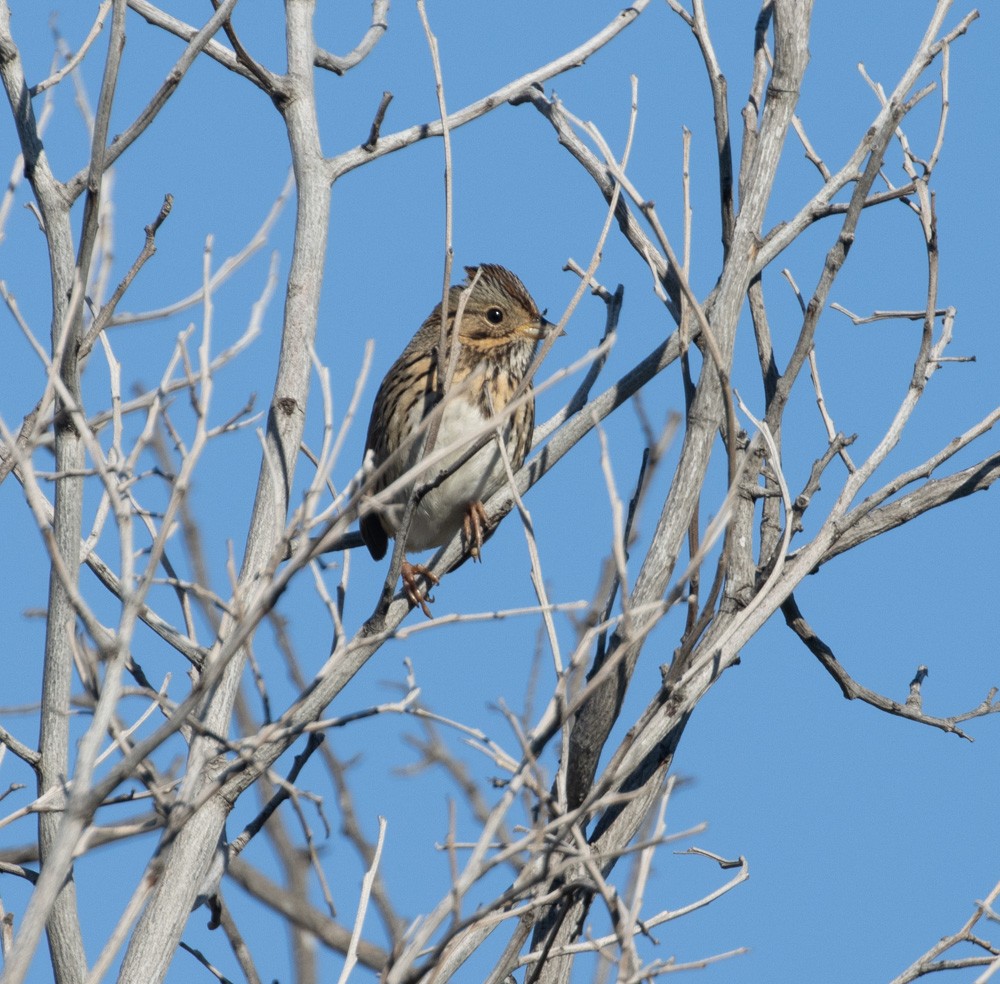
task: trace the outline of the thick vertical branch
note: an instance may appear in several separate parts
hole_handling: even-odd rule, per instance
[[[808,59],[807,45],[811,0],[788,0],[775,4],[775,64],[753,157],[747,163],[747,173],[740,181],[747,191],[736,224],[732,245],[712,306],[706,313],[727,369],[731,361],[737,321],[751,279],[764,212],[771,193],[776,169]],[[726,408],[717,371],[703,371],[693,401],[679,463],[648,552],[638,575],[630,606],[637,609],[662,597],[673,573],[707,471],[712,447]],[[572,790],[570,806],[580,805],[589,790],[603,745],[620,708],[648,626],[639,621],[626,621],[609,646],[607,659],[618,659],[620,667],[580,710],[573,732],[569,772]]]
[[[73,668],[75,610],[70,597],[78,576],[82,522],[84,448],[81,438],[60,400],[55,437],[55,469],[60,476],[55,485],[53,535],[66,572],[75,582],[68,586],[54,566],[50,569],[39,737],[40,764],[38,790],[40,795],[65,783],[70,773],[69,748],[69,714]],[[73,250],[68,208],[45,209],[36,193],[45,220],[52,278],[52,347],[55,356],[64,332],[74,321],[69,309],[74,280]],[[75,890],[71,879],[59,892],[51,911],[48,926],[48,942],[58,981],[81,981],[85,961],[76,909]],[[79,395],[79,374],[75,354],[77,333],[72,332],[66,342],[61,372],[62,380],[75,400]],[[39,844],[43,866],[58,835],[62,817],[59,813],[40,813],[39,818]],[[60,977],[58,968],[65,968],[66,974]]]
[[[738,318],[752,277],[762,221],[808,60],[808,42],[812,0],[778,0],[774,5],[775,63],[753,155],[746,162],[740,185],[745,189],[730,251],[708,317],[727,369],[731,361]],[[701,372],[677,469],[648,552],[632,593],[631,608],[639,608],[662,597],[668,586],[707,472],[711,449],[726,409],[718,373],[710,367]],[[599,687],[578,714],[571,738],[568,778],[570,808],[583,803],[589,793],[604,744],[620,708],[648,627],[639,620],[627,620],[611,642],[606,659],[618,660],[618,671]],[[634,773],[630,788],[644,793],[605,819],[597,832],[609,846],[627,843],[640,825],[651,798],[649,794],[668,765],[690,711],[678,707],[674,726]],[[576,936],[589,903],[585,897],[556,908],[546,925],[553,928],[556,947],[567,943]],[[548,983],[567,980],[572,961],[560,959],[537,980]],[[721,667],[716,667],[696,681],[699,694],[708,689]],[[615,829],[611,838],[606,833],[613,816]]]
[[[124,35],[125,4],[119,0],[115,8],[98,114],[94,127],[87,203],[78,255],[75,259],[69,217],[70,200],[51,173],[38,130],[20,57],[10,33],[10,12],[5,2],[0,5],[0,72],[12,109],[25,163],[25,172],[37,201],[45,229],[51,275],[52,312],[50,349],[69,400],[57,402],[55,449],[57,475],[52,534],[63,564],[50,570],[42,701],[40,714],[38,788],[41,795],[64,784],[70,774],[69,708],[72,681],[75,614],[71,598],[77,587],[82,523],[84,445],[71,415],[79,409],[80,386],[77,341],[81,332],[83,295],[97,228],[104,150]],[[55,864],[33,898],[17,947],[7,962],[5,979],[16,982],[26,973],[46,913],[50,954],[56,981],[81,981],[86,965],[73,882]],[[39,814],[39,846],[43,867],[56,847],[64,817],[56,811]]]
[[[313,77],[315,46],[312,29],[314,0],[286,0],[286,40],[289,70],[273,97],[286,123],[298,193],[295,238],[286,296],[281,351],[269,412],[264,452],[237,593],[245,612],[268,585],[268,574],[283,532],[297,455],[303,434],[329,222],[330,182],[320,146]],[[120,980],[146,984],[164,977],[232,803],[227,797],[215,795],[177,832],[167,854],[164,873],[138,925],[123,963]],[[226,733],[247,651],[242,647],[230,662],[200,715],[209,732]],[[191,801],[220,764],[212,761],[218,750],[209,738],[198,738],[192,746],[182,800]],[[233,617],[225,618],[215,653],[234,628]]]

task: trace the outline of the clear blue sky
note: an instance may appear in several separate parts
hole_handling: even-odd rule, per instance
[[[1000,876],[997,778],[1000,718],[970,722],[974,744],[851,703],[781,622],[774,620],[698,707],[680,746],[675,769],[691,782],[676,793],[667,816],[671,831],[707,820],[708,831],[682,844],[749,859],[751,879],[708,909],[658,929],[659,955],[686,961],[745,945],[751,953],[702,972],[700,981],[742,984],[889,980],[944,934],[956,931]],[[805,616],[860,683],[902,701],[917,665],[927,664],[926,712],[943,717],[973,708],[997,684],[998,493],[994,490],[947,507],[831,563],[796,592]],[[209,62],[194,68],[173,100],[114,172],[116,280],[127,269],[167,191],[176,199],[152,260],[121,306],[130,311],[159,307],[198,288],[205,238],[214,237],[215,263],[238,250],[261,221],[285,180],[289,150],[278,115],[258,91]],[[952,48],[949,131],[936,176],[941,262],[940,302],[958,308],[951,354],[977,356],[940,371],[881,476],[886,478],[924,459],[997,405],[999,348],[994,285],[1000,249],[992,171],[1000,146],[1000,35],[994,10],[985,13]],[[337,415],[346,407],[367,339],[377,340],[363,417],[381,375],[440,295],[443,223],[442,143],[433,140],[352,173],[335,186],[318,355],[331,370]],[[514,269],[553,318],[575,289],[566,258],[586,264],[605,215],[601,198],[534,109],[504,107],[455,134],[455,265],[492,260]],[[715,282],[720,255],[710,98],[701,60],[689,31],[664,3],[655,3],[615,43],[553,86],[575,115],[595,122],[617,150],[623,145],[633,72],[639,79],[639,118],[630,174],[680,243],[681,132],[691,129],[695,240],[691,280],[702,297]],[[496,704],[522,709],[540,626],[523,619],[423,633],[383,648],[346,692],[337,714],[391,698],[410,657],[426,704],[515,745]],[[857,62],[890,90],[919,40],[933,4],[817,3],[800,112],[813,146],[835,170],[877,112]],[[448,785],[437,775],[396,776],[417,754],[402,741],[414,723],[378,717],[330,735],[340,757],[357,756],[357,811],[373,837],[378,813],[389,819],[384,872],[405,916],[432,907],[448,882],[447,858],[433,849],[446,837]],[[439,37],[449,108],[459,107],[581,42],[614,16],[615,4],[429,1],[429,16]],[[858,433],[855,460],[879,440],[909,380],[918,327],[902,320],[859,326],[828,310],[818,331],[817,350],[828,406],[840,430]],[[436,117],[433,76],[414,4],[398,2],[385,40],[358,70],[319,81],[324,149],[332,155],[363,142],[383,88],[394,92],[384,132]],[[612,534],[596,439],[582,443],[529,497],[550,598],[590,599]],[[831,299],[857,312],[924,306],[926,273],[916,220],[898,204],[867,216]],[[3,706],[35,700],[41,671],[42,622],[24,615],[43,606],[48,570],[19,487],[10,479],[0,489],[6,554],[26,558],[0,599],[7,654]],[[192,492],[217,588],[225,591],[227,537],[240,549],[260,457],[252,428],[214,445]],[[466,565],[437,589],[437,614],[533,604],[523,537],[513,517],[487,545],[482,566]],[[606,386],[671,330],[641,261],[612,233],[598,278],[627,287],[619,343],[601,379]],[[0,243],[0,271],[39,338],[49,334],[44,248],[22,187]],[[170,67],[180,47],[131,14],[113,133],[126,126]],[[707,3],[736,135],[749,78],[756,3]],[[293,210],[288,208],[269,242],[216,296],[215,348],[239,337],[275,249],[287,270]],[[271,388],[281,311],[280,290],[254,348],[219,376],[215,420],[226,419],[254,392],[265,405]],[[125,387],[157,379],[179,329],[202,316],[197,308],[177,318],[112,333]],[[0,315],[4,376],[0,413],[15,428],[40,393],[43,374],[6,310]],[[649,911],[682,906],[725,880],[708,862],[662,851],[647,898]],[[327,657],[331,628],[304,577],[281,603],[307,676]],[[810,391],[803,389],[790,413],[784,448],[793,496],[826,444]],[[85,165],[86,139],[65,81],[45,140],[57,174],[64,179]],[[657,686],[682,624],[674,615],[653,635],[643,654],[622,721],[631,723]],[[766,224],[790,217],[817,186],[817,176],[791,135]],[[50,4],[14,2],[14,30],[33,82],[48,73]],[[277,71],[284,68],[279,5],[245,4],[236,21],[250,50]],[[227,891],[265,976],[289,980],[283,935],[268,953],[262,942],[276,927],[232,887]],[[627,497],[637,470],[643,435],[631,407],[607,423],[619,489]],[[603,304],[585,298],[546,368],[568,365],[595,344],[603,327]],[[827,222],[781,258],[805,292],[813,288],[836,231]],[[355,551],[345,621],[357,628],[373,607],[385,567]],[[368,21],[368,3],[319,15],[319,40],[334,53],[351,49]],[[361,870],[335,839],[323,857],[342,919],[350,920]],[[765,277],[778,355],[786,357],[798,327],[792,300],[776,268]],[[656,422],[684,406],[678,373],[669,371],[643,392],[644,410]],[[763,401],[751,337],[739,340],[733,381],[757,416]],[[939,97],[931,95],[906,127],[916,154],[929,154],[938,120]],[[207,933],[199,913],[184,937],[237,977],[221,937]],[[146,637],[146,672],[173,673],[172,695],[184,693],[184,667]],[[91,960],[114,916],[83,888]],[[83,36],[91,4],[65,2],[57,23],[72,46]],[[333,480],[343,486],[361,459],[364,419],[351,435]],[[86,386],[91,408],[106,406],[106,370],[95,351]],[[539,397],[540,421],[561,406],[576,384],[570,379]],[[805,524],[808,537],[842,474],[833,466]],[[477,779],[497,770],[447,736]],[[23,912],[24,890],[7,878],[0,887],[7,910]],[[17,153],[13,126],[0,123],[0,168]],[[280,670],[268,677],[278,709],[295,695]],[[168,980],[191,981],[200,971],[180,952]],[[206,17],[207,4],[177,1],[170,9],[188,21]],[[0,846],[34,838],[25,822],[0,831]],[[997,446],[989,435],[954,463],[962,468]],[[31,744],[30,717],[4,716],[2,723]],[[274,641],[265,627],[254,650],[266,668]],[[83,73],[96,100],[101,61],[92,57]],[[99,852],[81,861],[81,884],[107,857]],[[248,799],[229,824],[237,832],[256,807]],[[1,784],[26,780],[8,755]],[[306,441],[321,443],[317,397]],[[659,510],[651,505],[640,521],[646,543]],[[263,838],[248,860],[268,866]],[[904,182],[893,147],[887,173]],[[560,620],[563,645],[572,644],[573,625]],[[959,2],[949,24],[970,9]]]

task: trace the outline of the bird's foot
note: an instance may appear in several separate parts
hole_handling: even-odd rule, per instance
[[[428,590],[425,595],[421,593],[421,589],[417,579],[422,576],[427,582],[430,588],[439,584],[440,580],[429,568],[422,564],[411,564],[405,559],[401,566],[401,573],[405,595],[410,602],[412,606],[420,608],[426,617],[431,619],[432,615],[428,605],[434,601]]]
[[[481,548],[483,544],[483,530],[489,526],[488,517],[482,501],[477,500],[468,504],[463,520],[463,541],[467,552],[473,560],[481,560]]]

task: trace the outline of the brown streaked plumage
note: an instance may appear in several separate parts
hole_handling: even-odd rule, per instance
[[[548,326],[521,280],[502,266],[487,264],[466,268],[466,283],[451,287],[448,302],[448,335],[451,339],[462,292],[479,276],[467,299],[459,328],[457,354],[441,353],[441,304],[430,314],[384,377],[375,399],[366,441],[366,457],[370,451],[377,474],[372,490],[376,494],[389,486],[419,461],[425,429],[413,435],[438,401],[438,372],[447,373],[449,356],[454,359],[454,372],[449,384],[434,449],[455,448],[446,458],[419,479],[424,483],[449,470],[482,432],[483,423],[502,415],[525,373]],[[490,442],[426,493],[416,506],[406,542],[409,550],[423,550],[445,544],[461,527],[470,556],[479,557],[486,517],[482,502],[504,482],[505,472],[496,442]],[[365,514],[361,520],[361,535],[374,559],[382,559],[402,520],[410,489],[407,485],[382,510]],[[534,424],[534,403],[529,386],[526,399],[505,420],[502,430],[513,469],[519,468],[527,455]],[[430,615],[416,579],[422,573],[431,584],[438,581],[424,566],[403,564],[404,587],[411,602]]]

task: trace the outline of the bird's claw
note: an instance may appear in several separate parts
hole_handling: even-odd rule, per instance
[[[468,554],[474,560],[481,560],[481,548],[483,544],[483,529],[489,525],[487,513],[482,502],[477,500],[468,504],[463,520],[463,538]]]
[[[413,607],[419,607],[427,618],[431,618],[432,614],[428,606],[435,601],[428,591],[426,595],[422,594],[418,578],[422,576],[427,581],[429,586],[437,586],[441,580],[426,566],[422,564],[412,564],[404,560],[401,570],[404,592],[407,598]]]

